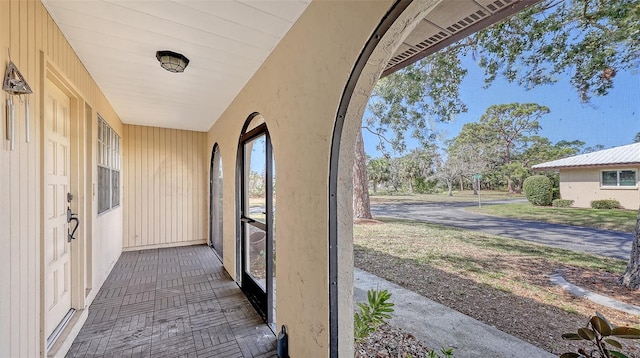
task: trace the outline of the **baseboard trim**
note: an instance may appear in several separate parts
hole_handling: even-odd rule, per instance
[[[153,249],[162,248],[169,248],[174,247],[189,246],[207,244],[207,240],[195,240],[191,241],[187,241],[168,243],[149,245],[143,246],[127,247],[123,247],[122,251],[124,252],[129,251],[133,251]]]

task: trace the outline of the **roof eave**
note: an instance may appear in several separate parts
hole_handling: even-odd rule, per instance
[[[640,162],[621,162],[619,163],[592,164],[586,165],[576,165],[556,166],[532,167],[532,170],[537,171],[544,171],[566,169],[581,169],[600,168],[613,167],[636,166],[634,167],[640,166]]]

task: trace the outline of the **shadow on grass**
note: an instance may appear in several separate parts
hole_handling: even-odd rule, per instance
[[[467,243],[481,248],[494,249],[503,252],[537,258],[540,258],[564,264],[582,267],[589,269],[596,269],[614,273],[621,273],[625,270],[627,263],[625,260],[595,255],[566,249],[558,248],[533,242],[497,236],[480,232],[474,231],[472,240],[465,241]],[[408,225],[416,225],[439,230],[445,232],[470,233],[467,229],[459,228],[417,220],[392,218],[379,218],[379,220],[385,223]]]
[[[395,283],[430,299],[499,329],[553,353],[562,353],[574,348],[571,344],[562,340],[561,335],[583,325],[588,320],[587,316],[569,312],[553,305],[548,305],[511,293],[507,287],[497,287],[474,281],[427,264],[421,264],[409,259],[400,258],[380,251],[372,250],[356,245],[355,250],[355,261],[357,267]],[[429,320],[429,317],[416,317],[417,320]]]
[[[499,282],[478,282],[455,273],[444,271],[428,260],[419,260],[404,258],[355,244],[355,266],[393,282],[403,287],[526,341],[541,348],[556,354],[576,350],[575,342],[561,340],[562,333],[572,332],[585,325],[591,312],[579,312],[577,308],[578,299],[568,298],[558,301],[559,297],[546,289],[552,286],[545,273],[539,271],[539,267],[531,266],[531,272],[516,283],[513,278]],[[472,272],[476,271],[497,279],[507,276],[497,268],[509,264],[498,258],[487,267],[487,263],[456,255],[445,257],[455,267]],[[518,285],[526,286],[535,291],[540,298],[549,304],[516,294]],[[428,320],[430,317],[416,317],[417,320]],[[607,309],[600,310],[607,316]],[[524,261],[523,265],[526,270],[528,265]]]

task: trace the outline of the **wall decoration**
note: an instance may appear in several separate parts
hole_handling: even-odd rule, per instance
[[[25,138],[26,142],[30,143],[30,113],[29,100],[26,96],[32,93],[32,91],[26,80],[17,67],[11,60],[9,51],[8,50],[9,60],[5,72],[2,89],[10,95],[6,102],[7,140],[11,140],[11,150],[15,150],[15,108],[13,96],[19,96],[19,101],[25,103],[25,130],[26,128]],[[26,95],[23,102],[22,95]]]

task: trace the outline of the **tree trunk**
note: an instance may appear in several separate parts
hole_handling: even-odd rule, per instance
[[[640,210],[639,208],[635,229],[635,233],[630,257],[628,265],[626,270],[624,274],[619,278],[619,283],[629,288],[634,289],[640,289]]]
[[[451,180],[447,182],[448,188],[448,196],[452,197],[453,196],[452,192],[453,186],[453,181]]]
[[[514,193],[516,192],[514,188],[514,183],[510,175],[508,175],[507,178],[507,184],[508,192],[510,193]]]
[[[353,212],[354,218],[365,219],[372,219],[368,189],[368,180],[366,168],[366,158],[361,130],[359,130],[357,134],[355,148],[355,159],[353,169]]]
[[[462,175],[459,179],[460,189],[461,192],[464,191],[464,187],[463,178]]]
[[[473,195],[478,195],[479,180],[475,179],[473,179],[472,182]]]

